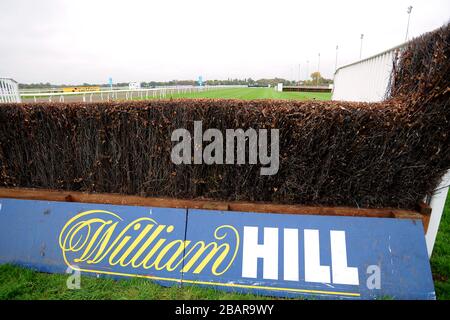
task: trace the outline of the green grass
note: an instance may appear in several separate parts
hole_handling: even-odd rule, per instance
[[[171,94],[167,97],[178,98],[214,98],[251,100],[256,99],[276,99],[299,100],[331,100],[331,93],[325,92],[279,92],[272,88],[226,88],[224,89],[220,89],[184,94]]]
[[[213,98],[236,99],[250,100],[255,99],[277,99],[300,100],[331,100],[331,93],[315,92],[278,92],[273,88],[222,88],[220,89],[214,89],[200,92],[179,94],[168,94],[166,98]]]
[[[431,264],[436,292],[438,299],[450,300],[450,195],[448,195],[436,240],[431,260]]]
[[[67,289],[66,282],[68,275],[60,274],[51,274],[41,273],[11,265],[0,265],[0,300],[11,299],[27,300],[42,299],[48,300],[59,299],[70,299],[81,300],[104,299],[119,300],[128,299],[133,300],[137,299],[142,300],[148,299],[155,300],[181,300],[212,299],[217,300],[228,299],[232,300],[237,299],[267,299],[269,298],[247,294],[241,294],[230,292],[224,292],[209,288],[202,288],[194,286],[187,286],[182,288],[177,285],[170,287],[163,287],[148,280],[142,279],[126,279],[116,280],[109,278],[99,278],[84,276],[81,277],[80,289]]]
[[[75,290],[69,290],[66,285],[67,275],[41,273],[11,265],[0,265],[0,300],[5,299],[112,299],[116,300],[123,299],[193,299],[233,299],[268,299],[270,298],[246,294],[242,294],[220,291],[213,289],[190,286],[181,288],[178,286],[164,287],[144,279],[128,279],[116,280],[108,278],[97,278],[85,276],[81,276],[81,289]],[[438,299],[450,300],[450,197],[448,197],[433,253],[431,264],[436,291]]]
[[[255,99],[277,99],[300,100],[331,100],[331,93],[313,92],[278,92],[273,88],[221,88],[219,89],[214,89],[191,93],[179,93],[181,94],[173,93],[167,94],[166,98],[213,98],[236,99],[250,100]],[[35,98],[31,95],[29,96],[22,96],[22,101],[32,100]],[[134,93],[134,100],[141,100],[139,91]],[[54,96],[52,101],[59,101],[59,96]],[[78,95],[78,100],[82,100],[82,95]],[[48,96],[42,96],[41,99],[48,99]],[[150,92],[148,99],[153,99]],[[144,94],[143,100],[145,100],[145,92]],[[159,98],[159,95],[155,98]]]

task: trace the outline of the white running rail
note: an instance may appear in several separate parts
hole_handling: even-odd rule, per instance
[[[15,80],[8,78],[0,78],[0,103],[17,102],[21,102],[21,98],[19,94],[18,84]]]
[[[450,176],[450,169],[442,179],[440,184],[433,195],[429,200],[428,203],[432,209],[432,211],[426,235],[426,243],[429,255],[431,257],[438,230],[443,213],[447,197],[449,192]]]
[[[334,85],[333,89],[332,100],[345,101],[376,102],[384,100],[386,96],[390,78],[396,55],[401,54],[401,50],[405,47],[406,43],[403,44],[378,54],[351,64],[340,67],[336,70],[334,77]]]
[[[94,98],[97,101],[122,100],[144,99],[155,98],[166,98],[173,95],[209,91],[224,88],[248,87],[241,85],[217,85],[215,86],[184,86],[162,87],[151,88],[131,89],[118,89],[94,91],[68,92],[24,92],[19,95],[23,98],[31,98],[35,103],[39,99],[44,99],[50,102],[64,102],[66,97],[77,96],[84,102],[93,102]]]

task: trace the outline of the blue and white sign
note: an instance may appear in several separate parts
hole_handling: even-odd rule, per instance
[[[434,299],[435,295],[421,221],[381,218],[338,217],[305,215],[266,214],[193,210],[189,210],[187,238],[195,243],[202,240],[208,243],[218,243],[216,264],[197,273],[185,273],[183,282],[201,283],[220,287],[280,296],[314,295],[324,298],[361,298]]]
[[[163,285],[197,285],[214,287],[220,289],[274,296],[326,298],[331,299],[361,299],[384,298],[407,299],[434,299],[435,295],[421,221],[415,220],[251,213],[93,204],[4,199],[0,199],[0,263],[13,263],[47,272],[64,273],[68,267],[87,275],[104,275],[116,277],[141,277],[156,281]]]
[[[199,86],[203,86],[203,81],[202,76],[199,76],[198,79],[198,84]]]

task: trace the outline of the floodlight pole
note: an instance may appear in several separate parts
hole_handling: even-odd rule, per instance
[[[317,87],[319,83],[320,67],[320,53],[318,53],[318,72],[317,70],[318,74],[317,78],[316,83]]]
[[[361,34],[360,41],[361,39],[360,46],[360,61],[362,57],[362,50],[363,42],[364,34]]]
[[[301,71],[300,67],[300,64],[298,64],[298,85],[300,85],[300,80],[301,76],[300,69]]]
[[[309,60],[307,60],[306,64],[307,62],[306,75],[306,80],[308,80],[310,76],[309,73]]]
[[[336,51],[335,66],[335,72],[337,70],[338,56],[338,45],[336,45]]]
[[[409,30],[410,18],[411,12],[413,7],[411,6],[410,5],[407,9],[408,16],[407,27],[406,31],[405,42],[407,41],[408,37]]]

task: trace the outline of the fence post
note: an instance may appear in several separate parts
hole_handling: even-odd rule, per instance
[[[441,181],[441,182],[429,202],[430,207],[432,208],[431,215],[428,227],[428,230],[425,237],[429,257],[431,257],[435,242],[440,223],[443,213],[449,189],[450,179],[450,169],[444,176]]]
[[[11,102],[21,102],[21,98],[19,92],[18,84],[15,80],[8,78],[0,78],[0,103]]]

